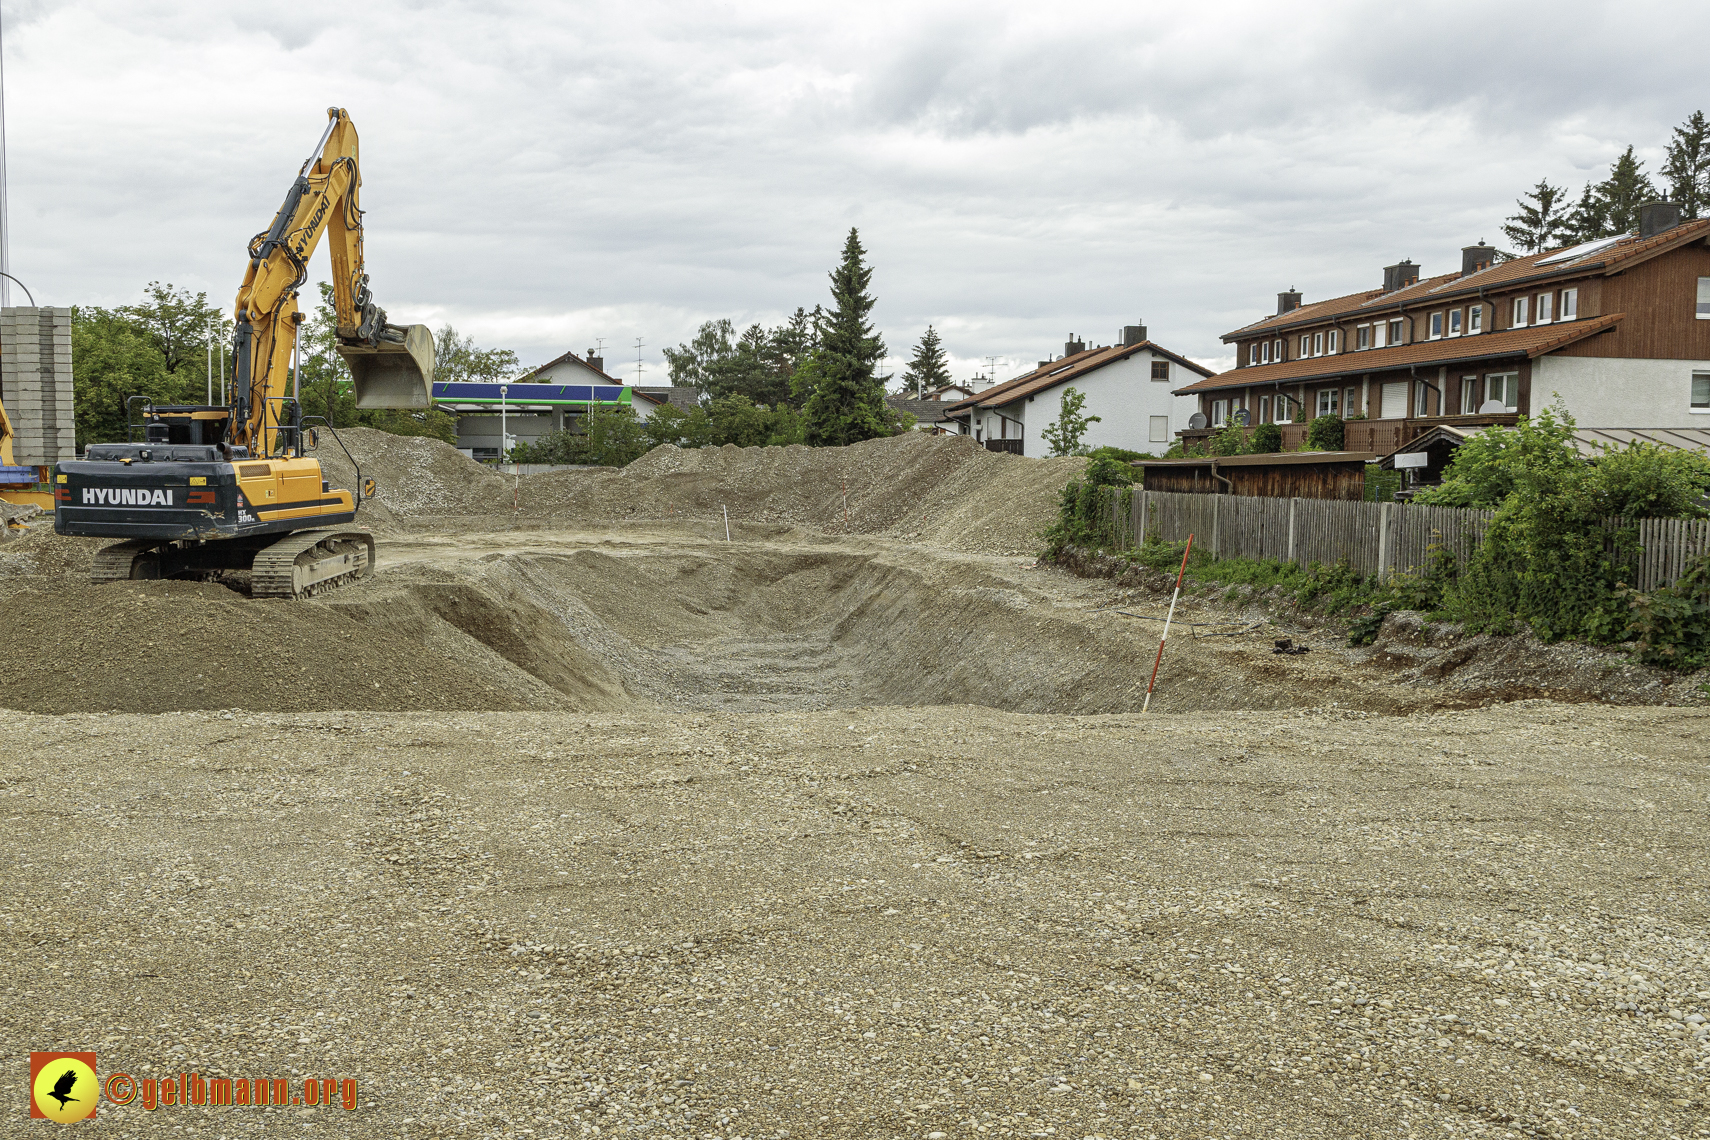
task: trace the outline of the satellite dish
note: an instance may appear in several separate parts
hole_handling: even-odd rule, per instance
[[[1504,402],[1498,399],[1490,399],[1483,403],[1478,410],[1479,414],[1498,414],[1506,412],[1508,410]]]
[[[1250,412],[1246,409],[1238,409],[1233,413],[1231,418],[1236,425],[1242,427],[1248,426],[1250,421]]]
[[[1205,427],[1207,423],[1207,418],[1203,412],[1195,412],[1189,418],[1188,425],[1190,429],[1200,429]]]

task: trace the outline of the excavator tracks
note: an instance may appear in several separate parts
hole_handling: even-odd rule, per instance
[[[138,555],[154,549],[159,543],[143,540],[128,540],[104,547],[93,556],[91,570],[91,583],[97,584],[133,579],[133,568]],[[158,577],[154,574],[147,577]]]
[[[329,591],[345,583],[365,576],[374,564],[374,539],[364,531],[335,531],[298,531],[257,552],[252,568],[251,593],[252,598],[305,598]]]

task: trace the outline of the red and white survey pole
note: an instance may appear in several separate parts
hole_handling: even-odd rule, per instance
[[[1171,602],[1164,625],[1157,654],[1142,709],[1142,714],[1147,713],[1158,670],[1162,659],[1171,621],[1179,597],[1187,563],[1194,537],[1191,533],[1188,539]]]

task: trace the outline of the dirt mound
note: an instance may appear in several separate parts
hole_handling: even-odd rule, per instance
[[[510,506],[511,481],[491,467],[469,459],[451,445],[432,438],[400,436],[366,427],[340,428],[337,441],[325,432],[315,453],[333,487],[357,488],[359,467],[361,479],[373,478],[379,487],[375,498],[364,505],[358,519],[382,530],[399,518],[484,514]],[[346,457],[345,447],[356,462]]]
[[[551,708],[567,704],[537,691],[507,690],[423,642],[420,629],[413,638],[315,604],[251,601],[219,585],[168,581],[95,586],[67,584],[51,590],[13,587],[3,599],[11,635],[0,668],[0,705],[45,713],[121,710],[136,712],[237,708],[280,711],[332,709],[391,710]]]
[[[841,448],[773,447],[683,449],[663,445],[622,469],[591,469],[510,477],[473,461],[443,442],[354,428],[339,433],[367,476],[378,481],[378,497],[365,506],[361,522],[383,531],[405,522],[454,516],[580,524],[635,520],[721,522],[727,509],[733,526],[784,525],[833,534],[884,534],[982,553],[1027,554],[1038,550],[1040,533],[1051,521],[1060,489],[1083,468],[1084,459],[1028,459],[989,452],[965,437],[935,437],[916,432]],[[335,486],[356,486],[357,474],[340,448],[326,439],[317,453]]]

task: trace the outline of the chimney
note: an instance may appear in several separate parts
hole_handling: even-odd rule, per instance
[[[1399,263],[1384,268],[1384,292],[1394,292],[1417,283],[1419,276],[1419,269],[1407,258]]]
[[[1465,277],[1489,268],[1494,263],[1494,248],[1489,246],[1481,239],[1477,245],[1462,248],[1462,261],[1461,276]]]
[[[1640,209],[1640,228],[1639,235],[1641,239],[1650,238],[1680,225],[1680,208],[1678,204],[1665,199],[1643,204]]]
[[[1124,347],[1137,345],[1147,340],[1147,330],[1145,325],[1131,325],[1122,327],[1120,341]]]
[[[1070,340],[1065,345],[1064,356],[1072,356],[1086,351],[1086,344],[1077,338],[1075,334],[1071,334]]]
[[[1300,292],[1291,288],[1291,290],[1277,294],[1277,315],[1281,316],[1300,307],[1302,296]]]
[[[585,359],[587,364],[591,367],[599,371],[603,372],[603,358],[596,354],[596,349],[591,348],[587,351]]]

